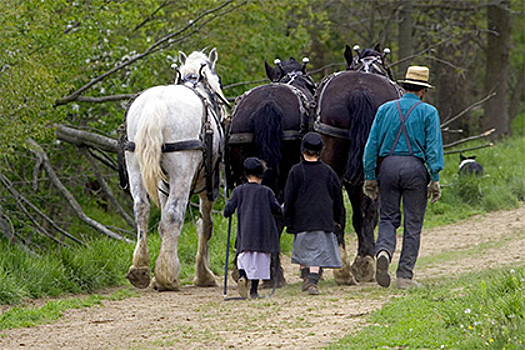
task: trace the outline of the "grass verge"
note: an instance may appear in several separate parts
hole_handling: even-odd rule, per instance
[[[327,349],[498,349],[525,349],[525,265],[511,269],[507,268],[499,270],[464,275],[455,280],[409,291],[404,297],[394,299],[370,317],[366,326],[356,334],[350,335],[331,345]]]

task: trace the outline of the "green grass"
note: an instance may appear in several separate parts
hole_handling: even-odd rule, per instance
[[[477,155],[476,159],[484,166],[485,175],[481,177],[471,176],[459,176],[457,172],[459,161],[459,154],[445,155],[445,170],[441,172],[442,198],[433,205],[428,205],[425,220],[425,227],[433,227],[453,223],[468,218],[473,215],[498,210],[512,209],[518,207],[525,199],[525,166],[522,161],[525,153],[525,137],[509,139],[499,142],[495,146],[465,153],[468,155]]]
[[[458,279],[410,291],[407,295],[401,298],[395,298],[380,310],[372,314],[364,328],[356,334],[350,335],[329,346],[328,349],[477,349],[525,349],[525,266],[465,275]]]

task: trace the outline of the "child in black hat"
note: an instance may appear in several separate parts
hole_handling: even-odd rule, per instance
[[[285,188],[284,199],[284,215],[287,228],[287,232],[295,234],[292,255],[292,263],[299,264],[304,281],[302,289],[310,295],[319,295],[318,283],[320,267],[329,268],[342,268],[339,249],[335,235],[335,225],[344,224],[345,213],[341,185],[335,172],[319,159],[323,145],[322,137],[317,133],[310,132],[303,137],[301,148],[303,159],[300,163],[293,166],[289,174]]]
[[[270,271],[271,255],[279,253],[280,247],[279,233],[273,215],[282,215],[282,209],[271,189],[260,184],[265,170],[264,164],[259,159],[252,157],[245,160],[244,167],[247,183],[235,188],[230,199],[227,203],[224,210],[224,216],[229,218],[237,209],[237,236],[235,246],[238,253],[237,264],[240,276],[238,283],[238,290],[240,295],[245,298],[248,296],[248,281],[251,281],[250,296],[253,300],[258,297],[257,291],[259,280],[265,280],[270,279]]]

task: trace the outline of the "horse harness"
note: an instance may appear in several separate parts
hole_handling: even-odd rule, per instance
[[[327,89],[326,88],[335,77],[345,72],[346,71],[340,71],[342,72],[337,72],[328,77],[325,81],[320,84],[321,93],[319,97],[316,111],[316,115],[314,124],[313,129],[318,132],[322,134],[341,139],[347,140],[351,140],[350,130],[343,128],[337,127],[321,122],[321,107],[324,95]],[[403,96],[403,90],[396,84],[391,80],[387,79],[396,89],[399,96]],[[376,74],[374,73],[367,73],[370,74]],[[363,72],[365,70],[359,70]]]
[[[293,77],[289,82],[285,83],[279,82],[275,83],[271,83],[270,86],[283,86],[289,89],[297,98],[300,112],[303,117],[301,120],[300,130],[284,130],[282,140],[288,141],[299,140],[309,127],[309,122],[311,119],[312,112],[314,108],[312,102],[301,89],[291,85],[295,77]],[[228,135],[228,144],[246,144],[254,142],[254,133],[250,132],[248,133],[237,133]],[[245,98],[253,92],[259,89],[269,86],[269,85],[261,85],[250,90],[245,93],[236,99],[231,115],[234,116],[238,107]]]
[[[199,176],[195,176],[192,185],[190,193],[190,197],[194,194],[198,194],[205,190],[208,199],[214,201],[217,197],[219,190],[220,175],[219,170],[219,165],[223,155],[223,144],[220,143],[218,160],[213,165],[213,138],[214,132],[211,124],[213,120],[218,128],[220,140],[224,139],[224,132],[220,121],[221,109],[219,99],[222,103],[222,97],[214,92],[205,84],[200,85],[206,93],[207,97],[197,90],[197,86],[201,81],[194,81],[192,75],[186,79],[182,79],[178,85],[184,86],[194,92],[200,99],[203,105],[203,111],[201,129],[198,140],[187,140],[162,144],[162,153],[187,151],[192,150],[199,150],[203,151],[203,157],[204,161],[200,166],[197,173],[201,174],[204,169],[206,181],[204,189],[196,190],[196,183]],[[123,149],[131,152],[135,152],[135,143],[132,141],[128,141]],[[165,196],[170,196],[164,189],[158,188]],[[169,184],[164,182],[164,185],[169,189]]]

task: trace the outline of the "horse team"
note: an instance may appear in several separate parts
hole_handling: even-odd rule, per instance
[[[337,284],[373,281],[375,268],[374,249],[374,229],[378,221],[378,203],[364,195],[362,188],[364,177],[362,161],[363,151],[376,110],[384,102],[398,98],[402,95],[402,89],[393,82],[385,58],[388,50],[352,48],[346,47],[344,55],[348,68],[324,78],[317,87],[306,71],[307,59],[300,62],[291,57],[289,61],[274,61],[274,67],[265,62],[266,75],[272,83],[254,88],[237,98],[229,118],[226,112],[227,102],[223,95],[215,67],[217,56],[216,49],[211,50],[209,55],[196,51],[187,56],[180,51],[176,83],[172,85],[153,87],[142,93],[131,105],[126,116],[126,131],[125,158],[137,229],[137,241],[131,266],[127,276],[131,283],[138,288],[152,287],[158,290],[178,290],[180,286],[180,265],[177,248],[189,199],[194,193],[200,197],[199,217],[197,231],[199,240],[195,266],[194,285],[199,286],[217,285],[210,268],[208,244],[213,228],[211,210],[219,189],[220,160],[224,160],[227,189],[232,189],[243,182],[243,162],[248,157],[257,157],[265,161],[268,168],[262,183],[271,188],[279,201],[283,202],[283,193],[287,175],[293,165],[300,161],[300,145],[302,136],[310,131],[317,131],[322,135],[325,146],[320,159],[331,166],[339,177],[352,205],[352,224],[358,236],[358,249],[355,261],[351,265],[345,250],[344,226],[336,233],[344,266],[333,273]],[[148,197],[162,209],[158,230],[161,237],[160,252],[155,265],[155,276],[150,279],[149,256],[147,242],[148,220],[150,209]],[[272,278],[284,284],[285,280],[281,268],[272,270]],[[278,222],[281,232],[284,223]]]

